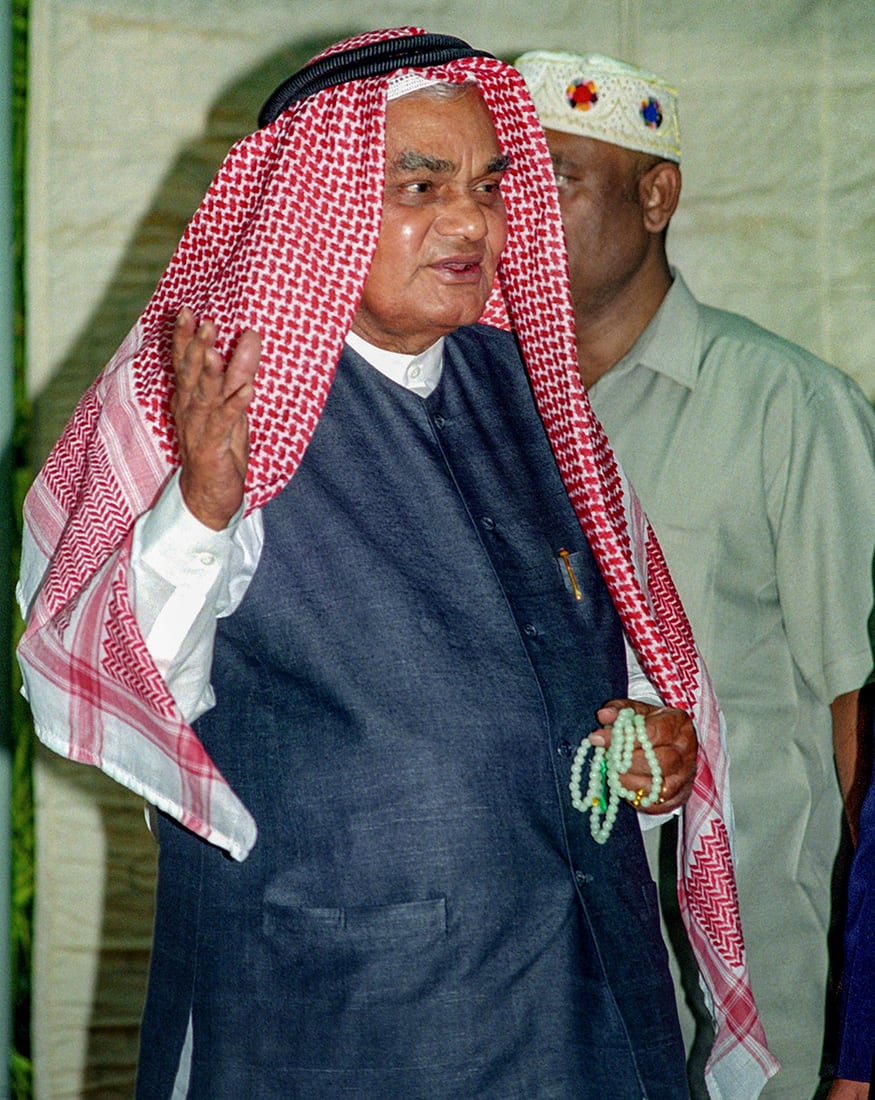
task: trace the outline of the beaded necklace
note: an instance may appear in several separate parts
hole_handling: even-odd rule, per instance
[[[583,739],[572,761],[570,787],[572,805],[582,813],[590,813],[591,836],[601,845],[607,841],[616,819],[620,798],[632,802],[635,807],[649,807],[659,800],[662,787],[662,773],[652,745],[645,731],[645,719],[631,708],[622,708],[612,727],[611,744],[606,748],[592,745],[588,736]],[[640,744],[651,771],[651,784],[649,794],[643,788],[632,792],[621,784],[620,777],[630,770],[635,743]],[[586,796],[582,791],[582,774],[590,749],[593,750]]]

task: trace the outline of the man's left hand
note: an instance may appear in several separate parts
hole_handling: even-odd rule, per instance
[[[650,814],[670,813],[684,805],[691,793],[696,771],[697,739],[692,720],[684,711],[626,699],[608,701],[596,714],[603,727],[590,735],[591,744],[609,746],[611,738],[611,726],[622,708],[631,708],[645,717],[645,729],[663,774],[663,782],[660,799],[651,806],[638,808],[639,812]],[[621,777],[621,781],[628,790],[650,792],[652,781],[651,771],[642,749],[636,745],[630,770]]]

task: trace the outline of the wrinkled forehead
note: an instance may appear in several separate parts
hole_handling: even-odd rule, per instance
[[[453,151],[452,160],[456,163],[469,156],[476,161],[493,162],[501,151],[493,118],[476,82],[452,84],[429,82],[399,96],[390,97],[387,103],[385,121],[385,147],[389,160],[415,152],[438,155],[438,150]]]

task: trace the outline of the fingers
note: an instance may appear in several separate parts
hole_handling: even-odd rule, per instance
[[[235,422],[248,407],[254,392],[254,378],[260,362],[260,338],[256,332],[248,330],[242,334],[227,365],[215,347],[216,326],[207,319],[196,327],[193,312],[185,306],[178,316],[173,331],[171,356],[176,382],[172,405],[178,428],[192,421],[201,421],[205,427],[222,434],[231,430]]]
[[[245,331],[238,341],[227,366],[215,347],[216,327],[211,321],[205,320],[197,327],[191,311],[186,307],[178,315],[172,336],[171,356],[176,382],[177,404],[184,405],[192,399],[207,402],[232,398],[248,384],[252,383],[258,368],[260,352],[260,337],[252,330]]]
[[[178,313],[174,326],[171,349],[171,357],[174,374],[177,375],[188,345],[195,335],[196,325],[194,314],[190,308],[186,306]]]
[[[175,378],[175,387],[172,406],[178,425],[188,419],[193,403],[204,408],[221,396],[221,362],[213,346],[215,338],[215,327],[207,321],[196,327],[193,314],[186,308],[179,315],[174,327],[171,355]],[[209,370],[209,352],[212,352],[212,379]]]
[[[248,460],[248,427],[247,412],[254,393],[254,380],[260,362],[260,337],[250,329],[241,335],[227,363],[216,348],[217,328],[209,319],[197,324],[191,309],[185,308],[177,316],[171,343],[171,357],[176,383],[172,406],[176,424],[181,464],[180,484],[186,504],[195,516],[209,526],[218,529],[226,525],[241,504]]]
[[[261,345],[260,336],[253,330],[246,330],[241,336],[232,354],[225,376],[225,392],[230,396],[235,396],[242,401],[246,396],[247,387],[251,390],[260,363]]]
[[[628,708],[632,709],[636,712],[646,716],[648,712],[659,709],[649,704],[629,699],[616,699],[605,703],[596,713],[597,720],[602,723],[603,728],[590,734],[590,742],[595,745],[607,747],[610,743],[610,728],[618,717],[620,710]]]
[[[670,812],[684,804],[691,793],[696,771],[697,740],[692,719],[683,711],[673,708],[657,707],[632,700],[612,700],[598,711],[597,718],[608,726],[614,722],[621,708],[630,707],[645,717],[645,730],[662,774],[661,799],[648,808],[641,807],[641,812],[654,813]],[[653,781],[650,765],[642,748],[638,745],[633,752],[631,767],[620,779],[626,788],[643,796],[650,793]],[[604,728],[589,736],[593,744],[610,745],[610,728]]]
[[[649,809],[651,813],[670,812],[684,804],[690,795],[695,777],[698,744],[693,723],[685,711],[663,708],[652,713],[646,720],[646,729],[663,775],[662,801]]]

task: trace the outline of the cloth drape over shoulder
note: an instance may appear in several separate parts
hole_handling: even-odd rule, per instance
[[[216,323],[223,355],[249,327],[261,333],[262,360],[251,410],[246,509],[260,508],[292,478],[320,416],[378,239],[384,174],[385,109],[390,73],[330,86],[285,109],[275,120],[234,145],[192,219],[163,277],[128,338],[82,400],[29,494],[19,599],[29,618],[19,655],[38,734],[47,745],[73,759],[98,766],[205,838],[243,860],[256,839],[254,823],[182,717],[153,663],[134,618],[127,583],[133,523],[153,503],[179,462],[170,405],[173,382],[169,347],[174,320],[183,305]],[[507,209],[508,241],[482,321],[514,329],[561,475],[640,663],[667,703],[694,714],[701,745],[694,792],[684,813],[679,889],[682,910],[719,1028],[710,1066],[713,1095],[755,1095],[778,1067],[767,1050],[749,986],[732,866],[726,763],[720,717],[705,670],[655,538],[612,453],[579,380],[565,247],[552,166],[533,106],[515,69],[487,55],[417,69],[417,75],[454,83],[476,80],[511,166],[502,185]],[[351,38],[319,56],[424,33],[415,27]]]

